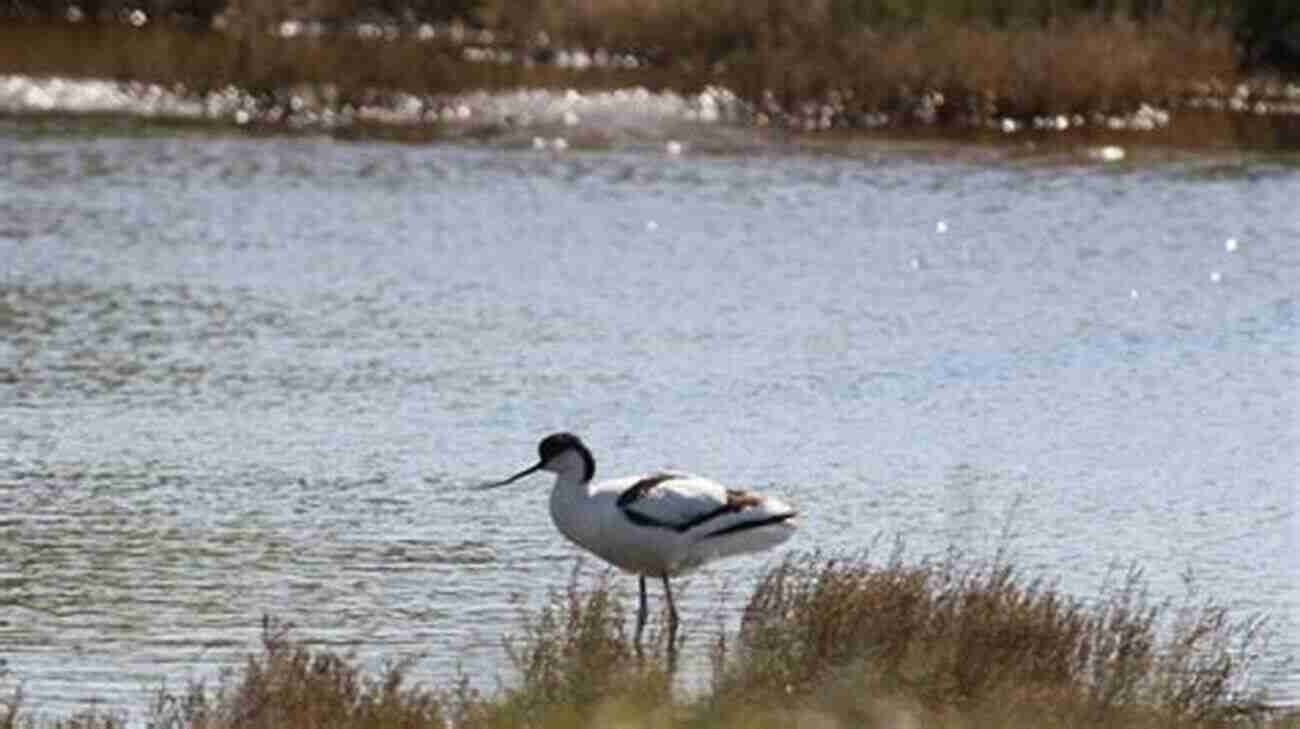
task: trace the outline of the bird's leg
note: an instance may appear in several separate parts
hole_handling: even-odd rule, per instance
[[[647,593],[646,580],[644,575],[639,577],[639,584],[640,598],[637,616],[637,623],[634,642],[636,651],[638,656],[642,656],[642,634],[647,618],[648,611],[647,604]]]
[[[675,672],[676,662],[676,637],[678,625],[678,614],[675,605],[668,576],[665,574],[662,579],[669,611],[668,634],[668,651],[669,673]]]

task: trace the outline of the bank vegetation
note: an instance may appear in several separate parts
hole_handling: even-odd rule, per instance
[[[577,569],[567,589],[552,593],[538,609],[522,611],[517,631],[503,642],[509,665],[498,688],[486,689],[465,677],[440,685],[423,679],[412,660],[397,660],[378,673],[367,673],[354,658],[297,642],[291,632],[266,620],[261,647],[217,683],[159,692],[148,717],[129,717],[99,711],[62,719],[39,719],[17,696],[0,713],[2,729],[45,726],[112,729],[144,720],[145,726],[192,729],[335,729],[631,726],[648,727],[983,727],[1155,729],[1241,727],[1300,728],[1300,714],[1270,709],[1253,682],[1255,664],[1266,644],[1267,631],[1260,618],[1234,618],[1225,607],[1194,597],[1171,601],[1152,598],[1137,570],[1120,571],[1109,587],[1090,599],[1077,598],[1000,562],[973,562],[956,557],[927,561],[840,559],[813,554],[793,556],[766,571],[748,599],[738,632],[695,624],[685,639],[708,651],[703,687],[687,689],[667,671],[661,632],[657,652],[638,660],[627,631],[629,599],[607,573],[585,576]]]
[[[863,126],[885,117],[893,123],[979,125],[991,119],[1131,113],[1145,105],[1177,106],[1189,99],[1232,99],[1244,78],[1284,79],[1300,69],[1300,5],[1286,0],[707,0],[232,0],[3,0],[0,8],[0,73],[116,79],[175,85],[200,93],[232,86],[268,95],[301,85],[325,86],[344,103],[359,103],[383,90],[436,94],[525,87],[595,89],[635,86],[691,93],[709,86],[727,87],[751,104],[763,121],[811,120],[823,127]],[[1270,86],[1275,97],[1300,88],[1282,83]],[[1300,98],[1283,100],[1300,110]]]

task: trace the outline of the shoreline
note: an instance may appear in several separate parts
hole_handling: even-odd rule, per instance
[[[263,614],[259,644],[214,682],[192,678],[151,688],[142,714],[94,703],[74,715],[50,716],[24,699],[21,689],[0,685],[0,726],[97,726],[114,729],[137,725],[190,728],[440,726],[486,729],[505,726],[581,727],[594,719],[650,717],[654,726],[782,726],[814,719],[827,726],[1039,727],[1046,711],[1059,727],[1220,729],[1244,724],[1271,729],[1295,729],[1300,723],[1296,705],[1271,701],[1257,674],[1268,635],[1262,615],[1232,616],[1225,606],[1190,594],[1179,602],[1149,597],[1139,568],[1131,567],[1114,584],[1088,600],[1061,592],[1050,580],[1030,577],[1003,562],[883,560],[803,553],[787,557],[760,576],[745,604],[746,623],[736,632],[707,628],[693,636],[711,646],[709,674],[697,688],[684,691],[667,658],[662,614],[650,621],[650,652],[642,658],[628,635],[629,597],[608,570],[591,574],[575,562],[567,588],[549,590],[541,604],[520,612],[517,627],[503,639],[508,680],[499,676],[496,690],[477,687],[464,672],[447,683],[427,683],[410,658],[393,659],[377,670],[348,653],[294,636],[290,625]]]
[[[1106,162],[1223,153],[1284,154],[1300,150],[1300,112],[1259,112],[1254,108],[1272,91],[1300,107],[1300,84],[1281,86],[1270,80],[1245,85],[1226,103],[1209,96],[1173,109],[1144,104],[1131,114],[1049,115],[1024,121],[1005,118],[963,125],[884,117],[876,123],[812,128],[762,123],[753,105],[725,87],[707,87],[695,94],[650,90],[643,86],[597,90],[526,88],[441,95],[374,91],[362,104],[344,100],[330,84],[302,85],[263,95],[231,86],[203,94],[175,84],[0,74],[0,121],[31,129],[134,132],[162,129],[261,135],[323,135],[343,140],[410,143],[469,142],[555,153],[584,150],[656,149],[671,156],[686,154],[735,154],[759,150],[841,154],[847,156],[876,153],[883,148],[930,150],[952,148],[982,149],[996,159],[1061,155],[1079,161]]]
[[[0,25],[0,113],[8,116],[102,114],[176,123],[196,122],[264,131],[327,133],[347,138],[404,140],[473,139],[531,144],[534,136],[576,147],[616,146],[627,135],[667,142],[663,125],[748,129],[803,139],[843,136],[939,137],[977,143],[1078,139],[1083,144],[1220,148],[1300,149],[1300,80],[1258,67],[1242,70],[1229,27],[1170,12],[1141,21],[1070,12],[1041,25],[943,17],[912,25],[838,22],[819,5],[803,9],[791,0],[773,0],[768,14],[737,7],[734,19],[700,13],[675,17],[669,3],[631,0],[623,6],[595,3],[582,12],[575,6],[545,18],[514,18],[499,7],[492,27],[390,21],[327,25],[304,19],[217,17],[205,31],[157,21],[137,27],[119,22],[22,22]],[[536,29],[564,22],[565,36]]]

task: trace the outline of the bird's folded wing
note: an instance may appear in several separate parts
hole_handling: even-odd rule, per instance
[[[761,500],[743,491],[730,490],[711,480],[685,473],[660,472],[640,478],[619,495],[618,504],[630,520],[641,525],[670,529],[683,532],[730,514],[734,514],[751,507],[760,505]]]

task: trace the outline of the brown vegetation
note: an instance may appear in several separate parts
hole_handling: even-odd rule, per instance
[[[1128,14],[1092,12],[1047,12],[1053,4],[1025,4],[1026,10],[999,20],[990,13],[961,13],[955,8],[975,5],[939,2],[926,15],[884,14],[872,6],[888,4],[839,0],[725,0],[703,4],[686,0],[616,0],[594,3],[572,1],[551,3],[493,3],[483,13],[491,22],[527,39],[543,31],[560,42],[582,47],[651,49],[672,63],[676,73],[698,84],[722,82],[753,100],[770,91],[786,105],[839,93],[862,111],[909,105],[917,95],[938,91],[948,96],[950,109],[980,111],[994,105],[1002,114],[1114,111],[1179,93],[1187,80],[1229,79],[1236,74],[1231,29],[1187,0],[1168,3],[1168,12],[1138,21]],[[897,3],[901,7],[925,7],[919,3]]]
[[[300,84],[326,85],[346,103],[388,90],[432,94],[523,86],[597,88],[637,85],[691,92],[713,83],[733,89],[772,122],[862,127],[866,114],[889,113],[892,123],[983,123],[995,117],[1025,118],[1047,114],[1121,113],[1186,95],[1193,81],[1226,89],[1237,75],[1231,26],[1197,0],[1167,0],[1160,14],[1044,11],[1055,3],[1032,5],[1040,10],[998,11],[998,2],[977,13],[969,3],[920,3],[883,3],[864,0],[721,0],[705,3],[688,0],[570,0],[566,2],[484,2],[475,7],[474,22],[492,29],[492,48],[511,51],[511,62],[467,62],[464,50],[479,36],[441,33],[436,40],[418,39],[409,24],[391,38],[364,39],[341,28],[323,35],[280,36],[270,31],[286,14],[271,4],[258,13],[234,13],[222,32],[152,23],[138,29],[122,23],[21,22],[0,25],[0,72],[94,77],[178,84],[202,93],[230,85],[270,95]],[[607,49],[641,59],[635,68],[614,64],[576,70],[546,62],[557,48]],[[895,5],[910,12],[881,13]]]
[[[1220,606],[1191,600],[1178,604],[1150,599],[1134,570],[1093,601],[1065,595],[1046,582],[1026,580],[1006,564],[972,564],[956,559],[916,564],[802,556],[790,558],[764,575],[747,606],[739,635],[719,631],[713,638],[713,688],[689,695],[673,686],[663,651],[638,662],[625,627],[623,599],[603,576],[584,586],[576,571],[567,591],[551,594],[542,609],[522,615],[521,630],[506,646],[515,683],[485,695],[463,679],[441,688],[419,684],[409,663],[394,664],[374,677],[347,658],[295,644],[282,629],[266,623],[261,651],[214,687],[194,686],[180,694],[161,692],[146,725],[194,729],[454,727],[465,729],[512,727],[564,728],[581,726],[724,727],[842,726],[1203,728],[1249,726],[1283,729],[1300,728],[1300,715],[1271,713],[1250,685],[1250,667],[1261,638],[1258,621],[1234,622]],[[120,727],[126,718],[99,713],[54,722],[63,728]],[[2,729],[34,725],[16,700],[0,712]]]
[[[581,79],[561,69],[465,62],[458,47],[445,43],[423,43],[409,37],[390,42],[352,37],[282,38],[266,33],[244,36],[208,31],[185,31],[163,26],[141,29],[110,25],[68,25],[0,24],[0,73],[80,77],[181,85],[202,92],[234,86],[262,93],[274,93],[299,84],[330,85],[346,100],[363,98],[367,94],[385,90],[402,90],[418,93],[445,93],[468,89],[495,89],[535,83],[544,86],[578,83],[615,86],[633,81],[612,71],[587,73]]]
[[[990,718],[1024,711],[1025,719],[1048,710],[1065,725],[1130,726],[1154,717],[1171,726],[1214,726],[1262,713],[1263,704],[1245,680],[1259,639],[1259,622],[1232,623],[1222,606],[1189,603],[1180,606],[1148,598],[1136,569],[1091,603],[1071,597],[1042,581],[1025,581],[1009,564],[965,565],[958,561],[911,566],[897,559],[883,568],[865,561],[793,558],[766,574],[747,608],[742,658],[729,680],[745,692],[784,686],[794,694],[815,695],[845,690],[844,676],[904,694],[927,712],[969,714]]]

